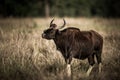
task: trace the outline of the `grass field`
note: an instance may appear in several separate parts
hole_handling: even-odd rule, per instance
[[[64,72],[65,67],[65,63],[63,58],[60,52],[56,50],[56,46],[52,40],[49,41],[41,38],[41,34],[43,30],[48,28],[50,23],[51,19],[37,18],[24,18],[26,19],[20,18],[11,18],[7,19],[0,19],[0,80],[66,80],[65,71]],[[93,72],[90,77],[86,77],[84,76],[88,68],[88,64],[87,60],[79,60],[73,59],[72,64],[72,68],[73,80],[120,80],[120,19],[114,19],[94,18],[65,18],[66,22],[67,23],[66,28],[70,26],[73,27],[75,26],[81,30],[94,30],[101,34],[103,36],[104,40],[104,44],[102,56],[103,62],[102,73],[98,75],[96,75],[97,69],[97,64],[94,66],[96,66],[93,71]],[[63,24],[63,22],[61,18],[56,18],[55,23],[59,25],[59,26]]]

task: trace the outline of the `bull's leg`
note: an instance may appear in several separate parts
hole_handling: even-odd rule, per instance
[[[93,68],[95,63],[94,56],[95,55],[92,55],[88,57],[88,61],[90,65],[88,71],[87,72],[87,76],[89,76]]]
[[[67,65],[66,68],[67,77],[70,79],[71,79],[71,66],[72,56],[70,57],[69,58],[65,60]]]
[[[101,52],[103,51],[100,51],[96,53],[96,57],[99,67],[99,73],[101,73],[102,64],[101,63]]]
[[[99,63],[99,73],[101,73],[102,69],[102,65],[103,64]]]

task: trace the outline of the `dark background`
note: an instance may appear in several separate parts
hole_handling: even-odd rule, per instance
[[[63,16],[74,17],[82,16],[89,17],[93,16],[106,17],[120,17],[120,0],[0,0],[0,17],[47,17],[54,16],[65,17]]]

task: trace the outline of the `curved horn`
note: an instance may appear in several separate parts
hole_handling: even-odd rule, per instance
[[[50,22],[50,25],[53,23],[54,19]]]
[[[66,23],[65,19],[63,19],[64,23],[59,29],[63,28],[64,26],[65,28]]]

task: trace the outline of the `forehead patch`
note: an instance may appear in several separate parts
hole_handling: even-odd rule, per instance
[[[58,26],[56,24],[52,24],[51,23],[50,28],[56,28]]]

